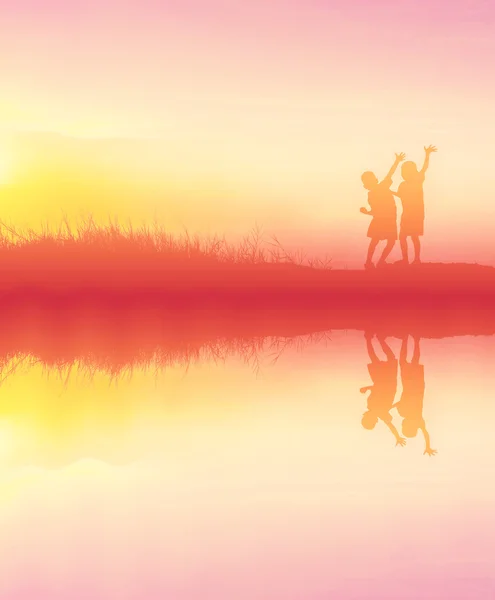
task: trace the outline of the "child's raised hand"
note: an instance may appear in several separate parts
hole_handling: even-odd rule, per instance
[[[369,215],[370,213],[370,211],[364,207],[361,207],[360,210],[361,213],[364,214]]]
[[[406,157],[405,153],[401,152],[402,153],[396,153],[395,155],[397,162],[402,162]]]
[[[427,147],[425,145],[424,149],[426,154],[430,154],[436,152],[437,152],[437,148],[435,146],[431,145]]]

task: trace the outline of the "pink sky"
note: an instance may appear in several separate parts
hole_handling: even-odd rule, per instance
[[[495,49],[495,7],[489,2],[373,2],[260,0],[244,1],[209,0],[199,1],[36,1],[18,0],[2,4],[2,91],[0,97],[0,131],[24,131],[24,150],[8,159],[20,172],[32,148],[37,148],[40,165],[50,158],[50,150],[25,140],[36,131],[88,138],[126,138],[135,141],[135,150],[114,164],[111,177],[116,180],[134,176],[147,184],[118,205],[120,216],[144,221],[161,214],[171,226],[230,233],[248,229],[257,221],[291,241],[310,242],[318,231],[337,241],[325,250],[345,261],[361,260],[362,248],[355,255],[340,243],[342,232],[365,242],[366,224],[357,212],[365,197],[359,178],[363,170],[385,172],[395,151],[402,150],[419,162],[423,145],[433,143],[439,147],[427,181],[427,231],[436,233],[430,258],[450,258],[454,240],[468,238],[464,248],[466,259],[493,262],[488,224],[495,219],[493,155],[495,86],[493,76]],[[18,222],[30,214],[37,222],[58,220],[60,210],[77,213],[94,209],[90,201],[77,200],[68,189],[59,198],[37,181],[36,194],[1,194],[6,217]],[[102,211],[115,215],[115,201],[109,196],[94,194]],[[156,139],[156,148],[143,150],[142,137]],[[30,173],[12,182],[19,187],[29,182]],[[101,150],[91,150],[92,157],[107,159]],[[0,163],[3,154],[0,135]]]

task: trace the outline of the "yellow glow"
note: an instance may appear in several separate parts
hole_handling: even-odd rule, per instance
[[[8,182],[10,174],[10,167],[9,160],[4,151],[0,150],[0,185]]]
[[[4,421],[0,421],[0,457],[4,458],[3,457],[9,454],[13,446],[15,437],[10,423]]]

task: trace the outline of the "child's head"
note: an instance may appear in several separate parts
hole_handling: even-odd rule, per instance
[[[402,425],[402,431],[404,436],[408,438],[412,438],[416,437],[419,428],[419,424],[417,420],[409,418],[404,418]]]
[[[376,425],[378,421],[378,420],[377,416],[370,411],[368,411],[363,414],[362,420],[361,422],[363,427],[368,430],[373,430]]]
[[[418,175],[418,171],[417,166],[414,162],[410,161],[405,161],[402,166],[401,171],[402,176],[405,181],[409,181],[413,179]]]
[[[370,190],[378,184],[378,180],[376,176],[373,172],[367,171],[362,174],[361,178],[363,185],[365,189]]]

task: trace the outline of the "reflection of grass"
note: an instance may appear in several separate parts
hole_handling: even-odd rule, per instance
[[[119,379],[137,369],[152,373],[172,367],[187,368],[191,365],[204,362],[224,362],[230,357],[242,361],[256,371],[275,362],[288,347],[299,349],[304,344],[327,339],[331,331],[357,330],[401,338],[408,334],[423,338],[438,338],[463,335],[495,335],[495,312],[491,306],[466,308],[403,308],[385,310],[375,307],[328,307],[297,309],[259,306],[216,308],[167,308],[162,306],[163,296],[151,294],[132,298],[133,305],[114,304],[112,298],[96,295],[69,297],[62,302],[54,293],[24,293],[0,296],[0,382],[14,373],[36,364],[49,371],[58,371],[63,379],[78,371],[89,376],[97,372]]]
[[[38,338],[38,344],[6,351],[0,358],[0,385],[10,378],[35,366],[41,366],[47,374],[55,373],[67,384],[71,377],[80,375],[85,379],[92,379],[96,373],[103,373],[116,382],[132,376],[133,372],[139,371],[154,375],[169,368],[180,367],[186,372],[193,364],[221,364],[230,359],[239,360],[258,374],[262,366],[274,366],[283,354],[289,350],[300,352],[309,344],[317,344],[330,339],[327,333],[290,336],[262,336],[225,338],[196,341],[187,340],[175,342],[162,338],[155,337],[153,344],[147,344],[142,336],[140,340],[141,345],[116,345],[114,339],[102,340],[101,336],[91,337],[91,350],[77,343],[53,344],[54,340]]]
[[[495,269],[478,265],[432,264],[408,268],[393,267],[372,271],[340,271],[330,269],[328,263],[306,261],[302,254],[286,254],[276,239],[266,242],[258,229],[238,244],[229,244],[223,237],[201,238],[187,235],[172,236],[161,228],[99,227],[89,219],[74,231],[65,223],[57,232],[21,232],[5,225],[0,228],[0,363],[6,376],[19,357],[27,357],[50,369],[68,371],[76,364],[89,371],[101,371],[117,377],[137,367],[153,369],[205,360],[223,360],[232,354],[256,367],[260,351],[270,344],[312,333],[337,329],[378,330],[392,336],[411,332],[424,338],[495,333]]]

